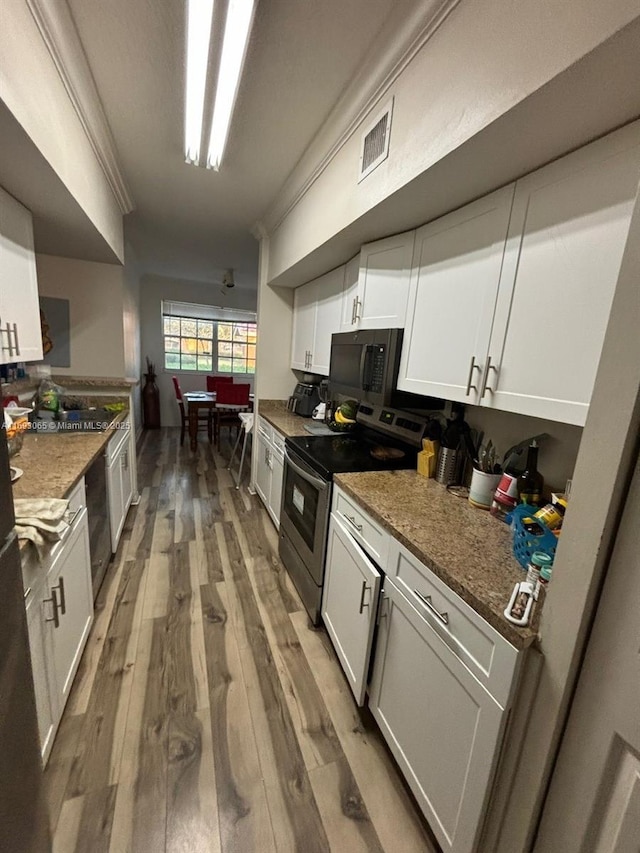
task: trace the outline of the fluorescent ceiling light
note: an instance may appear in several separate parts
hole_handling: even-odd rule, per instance
[[[214,108],[207,162],[208,168],[218,169],[223,155],[236,96],[255,8],[255,0],[229,0]]]
[[[187,9],[187,56],[185,122],[185,158],[187,162],[197,164],[200,156],[204,103],[214,0],[188,0]]]

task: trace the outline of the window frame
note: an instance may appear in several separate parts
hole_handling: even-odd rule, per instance
[[[163,343],[163,369],[168,373],[203,374],[218,374],[251,377],[255,376],[257,336],[257,322],[253,320],[185,316],[184,314],[168,313],[163,312],[161,332]],[[183,334],[182,323],[196,323],[196,336]],[[166,331],[166,320],[177,320],[181,325],[178,333]],[[231,339],[220,339],[219,326],[231,326]],[[183,351],[182,340],[196,340],[195,352]],[[200,336],[199,323],[210,325],[212,329],[211,337]],[[210,357],[212,366],[206,368],[197,366],[200,357]],[[181,361],[179,366],[167,366],[167,357],[177,355]],[[194,356],[196,361],[194,367],[183,366],[184,356]],[[174,339],[178,341],[178,350],[167,350],[167,339]],[[220,344],[230,344],[230,353],[221,355]],[[234,354],[234,348],[237,345],[244,348],[244,355]],[[244,337],[241,333],[236,339],[236,327],[244,328]],[[201,350],[198,345],[202,341],[210,345],[205,350]],[[231,370],[221,366],[221,361],[224,365],[229,359],[231,363]],[[241,363],[245,369],[238,371],[234,369]],[[250,358],[249,347],[253,347],[253,358]],[[254,333],[254,341],[251,341],[251,329]],[[250,362],[253,362],[253,370],[250,369]]]

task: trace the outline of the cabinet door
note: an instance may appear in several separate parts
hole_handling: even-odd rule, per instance
[[[126,513],[124,500],[123,467],[124,452],[126,448],[126,443],[120,449],[116,455],[107,466],[107,491],[108,495],[112,553],[116,553],[118,544],[123,527]]]
[[[387,578],[385,582],[370,699],[371,709],[442,849],[454,853],[471,853],[474,849],[492,779],[500,744],[504,711],[459,661],[446,645]]]
[[[62,552],[49,571],[47,583],[52,596],[56,596],[58,602],[59,622],[52,630],[53,666],[57,688],[59,713],[64,708],[92,621],[93,608],[87,516],[84,508],[76,521]]]
[[[404,328],[405,324],[410,274],[415,232],[411,231],[362,246],[360,258],[357,315],[359,327],[367,329],[384,328]]]
[[[133,493],[133,468],[135,461],[131,456],[131,444],[128,440],[122,449],[121,458],[121,478],[122,496],[124,521],[132,501]]]
[[[322,276],[315,281],[316,295],[316,311],[314,335],[311,362],[311,369],[313,373],[328,376],[329,372],[331,340],[333,333],[338,332],[340,328],[342,304],[342,288],[344,280],[344,265]]]
[[[295,289],[294,295],[294,304],[291,367],[295,369],[310,370],[310,357],[313,347],[315,327],[316,307],[316,291],[314,281]]]
[[[359,253],[346,264],[342,288],[341,305],[341,313],[340,332],[351,331],[358,327],[358,317],[359,303],[357,302],[358,294],[358,287],[360,260]]]
[[[255,486],[257,492],[267,507],[268,509],[269,503],[271,476],[271,472],[269,460],[271,449],[270,442],[258,430],[258,436],[257,449],[258,457],[256,471],[256,479]]]
[[[31,213],[0,187],[0,329],[0,363],[42,360],[43,354],[32,220]],[[5,331],[8,322],[11,328],[10,332]]]
[[[472,403],[478,401],[500,278],[514,189],[513,184],[419,229],[416,233],[406,324],[398,382],[399,389],[419,394]]]
[[[337,516],[331,515],[321,613],[326,627],[358,705],[364,705],[372,641],[376,618],[381,574],[347,531]]]
[[[640,122],[633,124],[518,181],[489,354],[497,372],[490,370],[483,405],[529,415],[581,425],[585,423],[640,176]]]
[[[283,473],[284,471],[283,458],[274,448],[270,455],[270,473],[271,477],[269,497],[268,510],[277,528],[279,529],[283,484]]]
[[[44,621],[52,616],[52,603],[44,600],[48,597],[47,587],[44,583],[38,592],[29,594],[26,604],[26,614],[29,638],[29,644],[33,677],[40,744],[42,758],[45,762],[52,746],[55,726],[56,711],[53,704],[56,691],[55,686],[50,686],[47,671],[48,650],[51,646],[51,636],[50,625]]]

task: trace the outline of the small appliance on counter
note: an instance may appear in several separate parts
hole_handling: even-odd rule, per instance
[[[317,384],[303,383],[301,382],[296,384],[293,393],[289,398],[287,408],[292,412],[303,417],[312,417],[315,408],[321,403]]]

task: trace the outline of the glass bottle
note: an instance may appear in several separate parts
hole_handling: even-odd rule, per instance
[[[525,469],[518,479],[518,494],[520,503],[525,503],[532,506],[539,506],[542,501],[542,492],[544,481],[543,476],[537,471],[538,446],[535,439],[528,449],[527,461]]]

